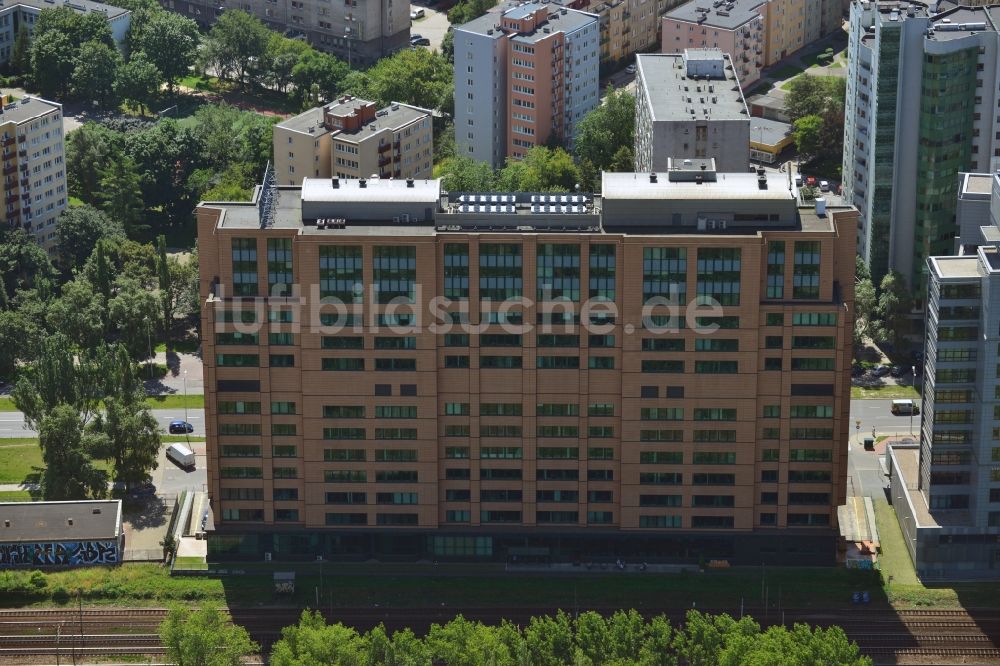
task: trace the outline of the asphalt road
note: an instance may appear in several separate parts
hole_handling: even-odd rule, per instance
[[[37,432],[26,428],[23,421],[23,415],[19,412],[0,412],[0,438],[21,437],[32,437],[37,436]],[[165,432],[170,421],[176,419],[185,419],[184,408],[167,410],[161,409],[151,411]],[[188,420],[194,427],[193,437],[205,437],[204,413],[203,409],[189,409],[187,410]]]

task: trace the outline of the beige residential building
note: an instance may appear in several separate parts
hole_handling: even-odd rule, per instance
[[[838,0],[692,0],[668,12],[662,18],[661,53],[677,53],[686,48],[719,48],[732,56],[741,84],[745,87],[760,79],[760,70],[773,64],[840,27],[841,21],[841,6]]]
[[[371,178],[426,178],[430,176],[433,162],[433,135],[431,111],[397,102],[379,111],[371,101],[345,96],[333,103],[312,109],[276,125],[273,131],[274,163],[278,185],[299,185],[305,177]]]
[[[2,146],[3,206],[0,210],[0,224],[4,223],[8,226],[20,226],[34,236],[38,243],[48,250],[52,250],[57,242],[55,223],[59,213],[67,206],[67,199],[64,157],[62,109],[61,104],[31,97],[7,104],[8,97],[4,95],[0,118],[0,142]]]
[[[439,181],[312,179],[239,203],[205,203],[197,209],[205,383],[207,484],[216,526],[207,546],[212,555],[260,560],[266,552],[277,558],[507,558],[525,553],[565,561],[626,555],[630,560],[834,565],[838,538],[837,507],[845,501],[848,443],[854,425],[849,416],[856,210],[847,207],[799,205],[783,173],[717,172],[699,163],[654,173],[603,173],[601,193],[445,193]]]
[[[598,15],[600,31],[600,61],[602,65],[614,63],[629,59],[636,53],[655,45],[658,39],[659,10],[656,0],[563,0],[557,3],[569,8],[576,9]]]

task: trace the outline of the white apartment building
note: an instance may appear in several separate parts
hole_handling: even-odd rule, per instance
[[[64,158],[62,105],[30,96],[12,103],[5,103],[0,110],[0,154],[2,158],[3,206],[0,210],[0,222],[12,226],[20,226],[33,235],[44,248],[51,251],[57,243],[55,221],[67,204],[67,196]]]

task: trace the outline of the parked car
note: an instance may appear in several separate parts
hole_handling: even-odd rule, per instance
[[[904,372],[903,368],[897,365],[891,367],[890,371],[890,375],[895,378],[901,377]]]
[[[803,178],[801,174],[796,174],[794,178],[796,188],[797,187],[802,187],[803,185]]]
[[[825,180],[821,180],[819,184],[819,188],[821,192],[829,192],[830,190],[830,186],[829,182]]]
[[[635,74],[637,70],[636,65],[634,64],[630,64],[625,68],[625,72],[629,74]]]
[[[879,377],[884,377],[889,374],[891,370],[890,366],[886,365],[880,365],[875,368],[873,372],[874,376]]]
[[[812,176],[807,176],[806,181],[807,186],[812,187],[816,186],[817,182],[816,178]]]
[[[174,462],[182,468],[189,469],[195,467],[196,458],[194,453],[188,448],[182,444],[175,443],[168,446],[166,452],[166,457]]]
[[[423,8],[418,8],[410,11],[410,16],[411,20],[414,20],[422,18],[425,16],[425,12]]]
[[[168,432],[171,434],[192,434],[194,429],[192,424],[182,420],[174,420],[169,423]]]
[[[419,35],[412,35],[409,43],[413,46],[430,46],[430,42],[429,38],[423,37]]]

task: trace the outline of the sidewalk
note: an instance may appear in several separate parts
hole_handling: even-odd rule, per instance
[[[167,366],[167,373],[165,377],[157,379],[148,379],[144,382],[147,393],[151,395],[174,394],[184,395],[185,390],[185,371],[186,373],[186,391],[188,395],[204,394],[203,365],[201,357],[195,354],[171,352],[156,352],[153,359],[154,363]]]

